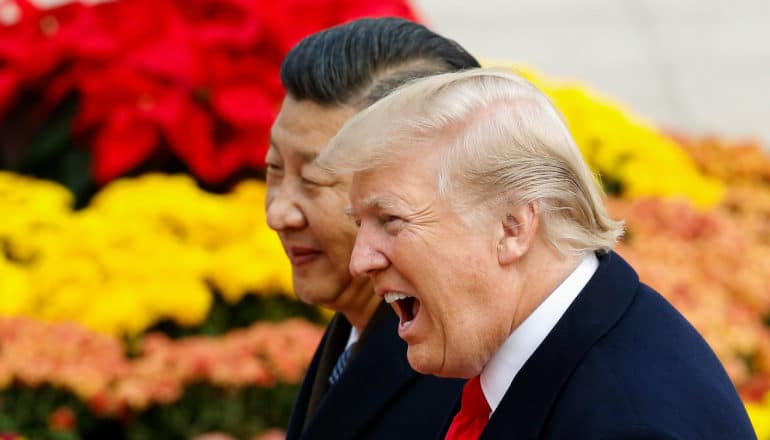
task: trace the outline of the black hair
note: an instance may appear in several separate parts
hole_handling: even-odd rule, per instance
[[[413,79],[441,73],[479,67],[478,61],[456,42],[437,34],[420,24],[400,18],[389,17],[358,19],[308,36],[298,43],[286,56],[281,67],[281,81],[288,94],[296,100],[310,100],[322,105],[350,105],[364,107],[380,99],[399,86]]]

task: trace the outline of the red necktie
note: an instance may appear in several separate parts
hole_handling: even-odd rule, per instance
[[[483,393],[480,382],[479,375],[470,379],[464,387],[461,400],[461,409],[454,417],[444,440],[459,440],[478,439],[488,422],[491,409]]]

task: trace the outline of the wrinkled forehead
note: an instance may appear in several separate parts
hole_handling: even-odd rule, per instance
[[[352,210],[356,212],[367,210],[390,211],[407,209],[422,206],[427,202],[436,199],[437,185],[435,157],[413,155],[410,159],[406,159],[370,169],[353,173],[349,193]]]
[[[357,212],[369,210],[385,210],[393,208],[399,198],[398,188],[387,184],[381,184],[369,176],[370,173],[354,173],[352,182],[349,190],[349,194],[351,203],[351,209]]]
[[[390,194],[393,189],[389,182],[394,177],[392,167],[381,167],[377,168],[353,173],[351,183],[349,190],[350,208],[352,212],[358,212],[385,207],[391,205],[389,201],[392,197],[386,197],[385,194]]]

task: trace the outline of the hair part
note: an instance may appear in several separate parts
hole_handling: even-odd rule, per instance
[[[603,204],[604,195],[597,178],[588,167],[559,113],[545,95],[525,79],[511,73],[488,69],[475,69],[467,72],[441,74],[410,83],[353,117],[333,139],[317,161],[319,165],[337,173],[363,172],[386,166],[392,166],[417,154],[426,154],[419,150],[441,148],[436,183],[439,195],[450,201],[458,213],[469,223],[502,215],[512,207],[529,203],[537,204],[541,214],[541,233],[543,238],[562,254],[611,250],[623,232],[623,222],[612,220]]]
[[[399,86],[414,79],[434,74],[479,67],[478,61],[457,43],[433,32],[420,24],[398,17],[359,19],[310,35],[298,43],[286,56],[281,67],[281,80],[287,93],[297,100],[310,100],[322,105],[344,105],[363,108],[383,97]]]

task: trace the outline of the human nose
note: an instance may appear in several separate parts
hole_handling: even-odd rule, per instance
[[[349,267],[350,272],[354,277],[371,276],[376,272],[386,268],[390,263],[385,255],[377,245],[375,238],[368,228],[362,226],[357,234],[351,256]]]
[[[271,188],[268,187],[266,205],[266,215],[268,226],[272,229],[278,231],[288,229],[300,229],[306,226],[307,222],[300,206],[298,197],[293,190],[285,184]]]

